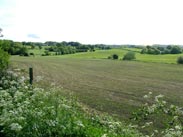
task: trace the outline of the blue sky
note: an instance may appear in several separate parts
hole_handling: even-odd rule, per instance
[[[42,41],[42,42],[50,40],[55,41],[77,41],[83,43],[88,43],[95,44],[93,43],[116,44],[183,44],[183,20],[182,18],[183,10],[182,6],[183,2],[182,0],[0,0],[0,28],[3,28],[4,39],[11,39],[17,41]]]

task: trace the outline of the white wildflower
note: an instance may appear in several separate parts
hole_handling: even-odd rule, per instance
[[[168,103],[166,101],[162,101],[163,105],[164,104]]]
[[[144,95],[145,100],[146,99],[150,97],[148,95]]]
[[[114,127],[111,123],[109,126],[110,129],[113,129]]]
[[[107,134],[104,134],[100,137],[107,137]]]
[[[56,84],[52,82],[51,85],[53,88]]]
[[[18,74],[17,73],[13,73],[13,77],[18,77]]]
[[[152,122],[146,122],[145,125],[148,126],[152,125],[154,123]]]
[[[18,131],[20,131],[22,128],[22,126],[17,123],[12,123],[10,126],[11,130]]]
[[[76,121],[76,124],[81,127],[85,127],[82,122],[83,121]]]
[[[28,89],[28,86],[24,86],[25,89]]]
[[[170,107],[171,109],[175,107],[176,106],[171,104]]]
[[[159,98],[163,98],[165,96],[161,94],[155,97]]]
[[[36,82],[38,82],[42,80],[43,80],[44,77],[42,76],[38,76],[35,78]]]
[[[176,120],[178,119],[178,116],[174,116],[173,119]]]
[[[180,130],[181,130],[181,126],[177,125],[176,124],[175,129]]]
[[[55,127],[57,125],[57,121],[53,120],[48,120],[46,121],[49,126]]]
[[[65,104],[62,104],[62,107],[68,109],[72,108],[71,107]]]

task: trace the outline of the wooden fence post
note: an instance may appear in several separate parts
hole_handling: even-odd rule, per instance
[[[33,82],[33,68],[30,67],[29,70],[29,75],[30,81],[29,81],[32,86]]]

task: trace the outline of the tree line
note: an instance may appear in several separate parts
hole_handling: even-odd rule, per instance
[[[79,52],[89,52],[87,51],[94,52],[96,48],[97,49],[104,50],[111,49],[111,46],[103,44],[97,44],[93,45],[89,44],[82,44],[78,42],[64,42],[66,41],[60,42],[48,41],[43,43],[41,42],[24,42],[26,41],[20,42],[16,42],[11,40],[7,40],[1,39],[0,42],[0,48],[7,52],[11,55],[16,55],[29,56],[28,51],[30,49],[34,49],[37,47],[41,50],[44,46],[45,52],[44,56],[45,55],[50,55],[50,52],[55,52],[55,56],[56,55],[73,54]]]
[[[171,45],[169,45],[165,47],[161,46],[147,46],[141,50],[141,54],[152,54],[156,55],[161,54],[179,54],[183,52],[183,49],[179,46]]]
[[[23,46],[21,42],[15,42],[11,40],[0,40],[0,48],[5,51],[9,53],[11,55],[17,55],[28,56],[28,48],[24,46]]]

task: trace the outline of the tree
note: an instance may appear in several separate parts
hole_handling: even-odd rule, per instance
[[[8,53],[3,50],[0,48],[0,75],[2,75],[2,73],[8,66],[9,61],[9,57]]]
[[[182,53],[182,49],[178,46],[174,46],[173,48],[172,46],[171,53],[172,54],[177,54]]]
[[[158,48],[149,46],[147,46],[141,50],[141,54],[156,54],[156,55],[161,53],[161,52]]]
[[[9,40],[1,40],[1,42],[0,46],[2,49],[10,54],[11,54],[9,50],[10,50],[10,48],[14,46],[14,45],[13,41]]]
[[[3,30],[0,28],[0,37],[3,37],[3,34],[1,34]]]
[[[145,54],[149,51],[148,50],[147,48],[143,48],[141,51],[141,54]]]
[[[173,46],[169,45],[168,44],[167,49],[171,50],[173,48],[171,47]]]
[[[124,55],[123,60],[132,60],[136,58],[135,55],[135,53],[131,51],[129,52],[128,52]]]
[[[38,46],[41,51],[42,47],[42,46],[40,45]]]
[[[31,46],[31,49],[35,49],[35,45],[33,43]]]
[[[170,54],[170,50],[169,49],[165,49],[163,52],[163,54]]]
[[[29,54],[28,53],[28,49],[24,46],[25,47],[21,47],[17,53],[19,55],[24,56],[28,56]]]
[[[163,47],[158,47],[156,48],[162,52],[166,49]]]

